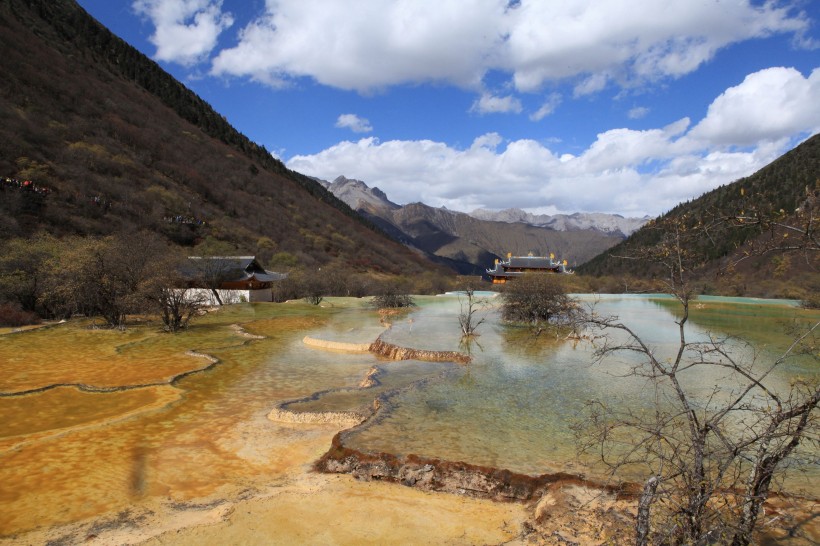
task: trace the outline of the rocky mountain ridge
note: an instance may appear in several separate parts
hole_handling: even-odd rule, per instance
[[[338,198],[347,204],[354,210],[373,207],[380,208],[385,207],[389,209],[394,210],[401,206],[390,201],[386,194],[377,187],[370,188],[365,182],[354,179],[349,179],[343,176],[339,176],[331,182],[319,179],[314,179],[329,190]]]
[[[578,231],[591,230],[623,238],[627,237],[636,231],[650,220],[651,216],[635,217],[625,217],[618,214],[596,213],[581,213],[549,215],[545,214],[533,214],[518,208],[495,210],[480,208],[467,213],[463,213],[479,220],[510,223],[520,223],[562,231]],[[364,181],[339,176],[331,182],[316,179],[320,183],[338,198],[355,210],[364,209],[369,210],[383,208],[394,210],[401,208],[401,206],[389,200],[388,196],[377,187],[370,188]],[[447,213],[459,213],[443,208]]]
[[[583,227],[581,218],[574,222],[557,219],[550,225],[537,225],[520,221],[500,221],[482,218],[466,213],[428,206],[422,203],[411,203],[403,206],[390,201],[386,194],[378,188],[370,188],[365,182],[340,176],[331,182],[317,180],[333,194],[395,239],[412,248],[420,250],[433,260],[447,265],[461,274],[482,275],[495,259],[511,253],[515,255],[546,255],[553,253],[568,260],[573,267],[590,259],[618,243],[625,237],[622,230],[628,230],[627,225],[601,218],[595,227]],[[550,219],[538,218],[547,224]],[[594,225],[592,221],[587,220],[588,226]]]
[[[617,214],[595,213],[581,213],[549,215],[545,214],[536,215],[517,208],[510,208],[497,211],[481,208],[468,213],[473,217],[484,220],[496,221],[513,223],[517,222],[554,229],[560,231],[594,230],[627,238],[650,220],[651,216],[635,217],[627,217]]]

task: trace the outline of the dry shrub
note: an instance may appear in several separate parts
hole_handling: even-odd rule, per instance
[[[0,303],[0,326],[15,327],[37,324],[41,322],[37,314],[32,312],[26,311],[21,308],[19,304],[7,302],[5,303]]]

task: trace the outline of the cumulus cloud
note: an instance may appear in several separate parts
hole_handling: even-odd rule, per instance
[[[293,156],[286,164],[294,170],[329,180],[343,174],[382,188],[394,202],[405,203],[420,200],[430,205],[465,211],[481,207],[496,209],[515,207],[538,210],[619,212],[628,215],[659,214],[686,200],[755,172],[796,144],[798,139],[819,131],[818,108],[820,68],[807,77],[791,69],[774,68],[751,74],[739,85],[726,90],[712,102],[705,118],[695,125],[686,117],[660,128],[641,130],[618,128],[603,132],[580,154],[557,154],[545,142],[523,139],[506,142],[497,132],[481,135],[468,147],[463,149],[430,140],[380,142],[374,138],[339,143],[316,154]],[[758,108],[747,103],[749,94],[762,94],[765,106]],[[776,123],[765,120],[769,114],[782,120]]]
[[[581,95],[597,91],[611,79],[616,79],[623,85],[666,77],[677,77],[691,72],[713,57],[716,51],[732,43],[780,32],[800,32],[807,28],[807,22],[772,3],[756,6],[745,0],[732,0],[717,2],[677,2],[673,0],[653,0],[641,2],[640,9],[632,9],[624,2],[596,2],[592,0],[558,3],[522,2],[520,8],[512,11],[508,46],[509,64],[517,88],[523,91],[536,90],[546,81],[583,76],[583,81],[576,89],[576,94]]]
[[[150,19],[155,27],[155,32],[148,38],[157,48],[155,58],[162,61],[174,62],[186,65],[192,65],[205,59],[213,49],[221,32],[233,24],[233,17],[227,13],[222,13],[222,0],[135,0],[132,5],[135,12]]]
[[[598,72],[583,79],[580,83],[576,85],[573,91],[575,98],[594,94],[605,89],[610,79],[610,75],[606,72]]]
[[[364,133],[373,131],[373,127],[370,124],[369,120],[365,118],[362,118],[354,114],[341,114],[338,118],[334,127],[341,128],[346,128],[358,133]]]
[[[798,38],[809,28],[809,20],[774,2],[735,0],[682,2],[678,0],[645,0],[637,10],[620,1],[576,0],[556,3],[527,0],[511,3],[506,0],[358,0],[355,10],[344,3],[320,0],[267,0],[265,12],[241,30],[237,46],[221,51],[212,62],[212,74],[247,77],[276,87],[296,78],[307,77],[326,85],[365,93],[395,85],[411,83],[440,82],[477,90],[490,70],[509,75],[517,91],[538,92],[545,83],[574,79],[576,97],[596,93],[613,82],[626,87],[692,72],[729,44],[779,33],[792,33]],[[138,3],[158,3],[162,0],[142,0]]]
[[[245,76],[258,81],[278,86],[292,78],[309,77],[322,84],[339,88],[367,92],[402,83],[443,82],[463,87],[477,87],[486,69],[488,58],[502,41],[498,25],[505,9],[504,2],[473,0],[399,0],[392,2],[377,0],[358,0],[353,10],[348,3],[319,0],[268,0],[265,13],[244,28],[235,47],[224,50],[213,60],[212,73],[219,75]]]
[[[234,46],[218,52],[211,60],[211,75],[248,78],[277,88],[306,78],[322,85],[369,94],[394,86],[435,82],[475,91],[472,113],[523,113],[522,93],[543,93],[529,119],[541,121],[559,106],[563,97],[543,91],[567,84],[575,97],[590,96],[614,85],[626,89],[690,74],[731,44],[778,34],[791,34],[799,44],[812,21],[783,3],[753,0],[644,0],[638,10],[626,0],[546,2],[534,0],[358,0],[354,10],[345,3],[322,0],[266,0],[264,11],[240,29]],[[468,148],[431,140],[381,141],[371,138],[339,143],[316,154],[291,157],[289,167],[331,180],[341,173],[379,186],[398,202],[418,200],[463,211],[476,207],[554,207],[565,212],[605,210],[631,214],[655,213],[764,166],[803,136],[820,130],[820,71],[805,75],[792,68],[773,68],[754,73],[716,98],[700,121],[683,118],[668,126],[640,131],[622,127],[601,132],[591,144],[570,154],[547,141],[507,140],[497,133],[480,134]],[[154,21],[157,59],[194,64],[212,51],[220,33],[233,22],[222,10],[221,0],[133,0],[135,9]],[[338,117],[336,126],[365,133],[373,130],[368,121],[351,113]],[[637,107],[628,112],[629,119],[640,119],[649,111]],[[491,85],[504,93],[486,91]]]
[[[680,153],[675,144],[675,138],[681,134],[689,124],[689,120],[684,118],[664,128],[640,131],[625,129],[613,129],[597,135],[597,139],[580,157],[588,171],[595,172],[617,170],[636,167],[651,161],[666,160],[670,157]]]
[[[485,148],[494,151],[503,141],[502,137],[497,133],[493,132],[480,136],[473,141],[471,148]]]
[[[470,112],[481,114],[498,113],[520,113],[523,108],[519,99],[511,95],[500,97],[487,93],[483,93],[472,105]]]
[[[713,101],[706,116],[691,132],[691,137],[715,145],[753,145],[761,141],[781,139],[802,132],[820,132],[820,69],[815,69],[807,78],[794,68],[774,67],[748,75],[741,84],[728,89]]]
[[[294,156],[287,163],[289,168],[330,181],[340,174],[362,180],[385,191],[391,200],[401,203],[421,201],[433,206],[445,206],[453,210],[469,211],[479,208],[499,209],[517,207],[533,211],[550,210],[568,213],[583,211],[615,212],[626,215],[658,214],[681,202],[753,172],[783,153],[783,148],[754,152],[715,152],[703,156],[697,151],[682,151],[670,134],[660,130],[646,132],[619,130],[602,134],[584,154],[558,156],[541,143],[530,140],[515,140],[498,149],[475,144],[464,150],[431,140],[381,142],[374,138],[342,142],[313,155]],[[642,166],[650,161],[658,162],[661,166],[653,172],[644,172]]]

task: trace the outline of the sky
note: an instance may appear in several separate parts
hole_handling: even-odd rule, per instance
[[[520,208],[535,213],[607,212],[630,216],[657,215],[717,187],[752,174],[820,130],[820,0],[78,0],[92,16],[155,61],[209,103],[237,129],[298,172],[330,181],[341,175],[381,189],[397,204],[420,202],[453,210]]]

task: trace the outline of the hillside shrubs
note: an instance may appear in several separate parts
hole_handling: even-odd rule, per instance
[[[700,236],[687,240],[687,251],[697,253],[699,260],[694,281],[713,278],[731,263],[762,255],[761,248],[771,257],[772,251],[797,252],[796,248],[787,249],[785,244],[800,234],[782,228],[784,223],[802,223],[795,219],[798,209],[806,210],[807,188],[817,188],[817,174],[820,170],[820,135],[816,135],[753,175],[720,187],[689,202],[683,203],[643,227],[623,242],[576,268],[577,273],[594,276],[617,275],[648,279],[665,279],[667,271],[652,261],[624,258],[641,254],[644,250],[659,244],[673,225]],[[804,273],[806,268],[816,267],[811,258],[790,261],[785,253],[773,265],[763,260],[753,260],[756,266],[739,270],[748,286],[743,287],[735,283],[728,288],[742,288],[740,295],[762,295],[757,285],[763,274],[792,281],[796,287],[802,283],[794,278]]]
[[[2,314],[0,320],[13,326],[34,323],[39,317],[50,318],[69,317],[76,314],[102,317],[110,327],[124,327],[127,316],[140,313],[156,313],[161,316],[167,329],[173,331],[184,328],[201,307],[201,303],[176,293],[175,288],[183,285],[180,275],[180,255],[156,236],[149,233],[140,233],[132,235],[57,239],[44,234],[32,239],[13,239],[0,246],[0,302]]]
[[[262,264],[274,270],[344,267],[357,271],[416,275],[430,269],[424,259],[386,237],[311,178],[289,171],[263,147],[252,143],[202,100],[146,57],[102,27],[73,2],[11,0],[0,4],[0,17],[4,24],[0,39],[0,69],[4,75],[0,91],[0,118],[0,176],[29,180],[52,190],[49,194],[0,189],[0,241],[45,232],[60,238],[77,235],[101,237],[149,230],[197,255],[256,255]],[[210,249],[220,242],[225,250]]]
[[[416,306],[414,299],[408,293],[408,287],[404,284],[393,282],[389,282],[382,285],[377,294],[370,299],[370,305],[377,309],[409,308]]]
[[[820,291],[816,290],[812,290],[809,294],[801,300],[801,307],[808,309],[820,309]]]

